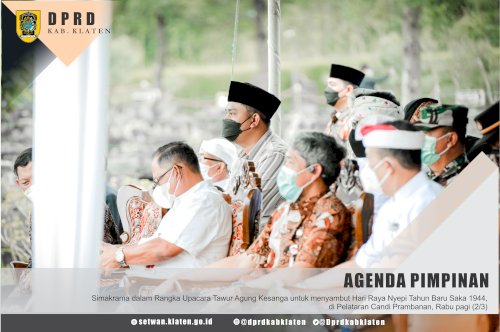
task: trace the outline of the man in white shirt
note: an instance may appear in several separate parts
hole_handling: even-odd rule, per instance
[[[355,262],[359,267],[368,268],[381,261],[383,257],[384,250],[430,203],[439,193],[442,189],[440,185],[428,179],[426,175],[421,171],[421,149],[424,143],[424,136],[412,125],[403,121],[395,121],[386,123],[362,127],[361,131],[368,161],[368,167],[363,168],[364,174],[360,175],[365,191],[373,192],[381,189],[389,198],[382,206],[374,222],[371,235],[367,242],[360,248],[355,257]]]
[[[173,142],[161,147],[155,152],[152,164],[152,170],[154,185],[153,197],[156,203],[168,210],[156,232],[150,238],[144,239],[137,245],[125,246],[103,246],[100,265],[105,268],[124,267],[128,265],[145,265],[166,268],[182,268],[201,267],[227,256],[232,229],[231,212],[230,206],[226,203],[221,194],[209,181],[204,181],[200,173],[197,155],[190,146],[181,142]]]
[[[235,146],[227,140],[222,138],[216,138],[208,140],[204,140],[201,144],[199,151],[200,169],[202,175],[205,180],[211,180],[214,185],[226,191],[230,191],[229,184],[230,170],[232,169],[234,161],[237,159],[237,151]]]

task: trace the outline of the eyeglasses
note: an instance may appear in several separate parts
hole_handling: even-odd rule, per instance
[[[162,175],[155,179],[154,177],[153,179],[153,183],[154,183],[152,188],[153,190],[159,185],[159,181],[169,172],[175,167],[175,165],[173,166],[168,170],[162,174]]]
[[[211,158],[203,157],[202,157],[203,160],[208,160],[218,162],[224,162],[221,160]]]

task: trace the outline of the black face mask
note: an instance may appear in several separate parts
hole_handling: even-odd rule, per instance
[[[234,142],[237,138],[242,132],[251,129],[249,128],[242,131],[241,129],[240,129],[243,124],[253,116],[251,116],[241,123],[239,123],[233,120],[229,119],[223,119],[222,133],[222,137],[223,137],[232,142]]]
[[[327,104],[332,105],[330,106],[335,106],[335,105],[340,98],[339,96],[339,92],[338,92],[334,90],[329,87],[328,87],[324,89],[324,94],[326,98]]]

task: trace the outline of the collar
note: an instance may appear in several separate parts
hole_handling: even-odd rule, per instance
[[[421,171],[420,171],[398,190],[396,192],[392,197],[393,200],[398,201],[396,200],[401,200],[412,196],[418,189],[420,187],[425,183],[428,179],[425,173]]]
[[[299,210],[302,216],[312,211],[314,207],[321,197],[322,197],[329,192],[327,191],[322,193],[321,193],[311,197],[301,202],[294,202],[290,204],[290,209],[295,210]]]
[[[450,162],[444,167],[443,172],[439,175],[437,175],[430,170],[429,169],[428,175],[432,180],[437,181],[449,178],[454,176],[467,166],[469,162],[466,154],[464,151],[464,153],[460,155],[456,158]]]
[[[229,180],[229,178],[226,178],[226,179],[216,182],[212,183],[216,186],[220,187],[221,189],[225,189],[225,187],[227,184]]]
[[[240,153],[240,157],[244,157],[247,156],[250,160],[254,160],[256,155],[258,154],[263,147],[267,141],[267,140],[271,138],[272,132],[269,128],[261,137],[251,150],[249,154],[247,155],[243,149]]]
[[[197,191],[204,188],[208,186],[208,182],[206,182],[211,180],[204,180],[199,182],[193,186],[181,195],[177,196],[175,200],[173,208],[177,206],[183,202],[184,201],[189,200],[190,196],[194,195]]]

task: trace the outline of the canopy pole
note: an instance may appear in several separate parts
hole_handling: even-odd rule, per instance
[[[101,35],[68,67],[57,58],[45,68],[40,67],[41,74],[34,80],[34,121],[33,162],[35,191],[33,225],[33,279],[34,311],[64,312],[72,307],[71,298],[88,296],[97,290],[99,277],[99,250],[103,235],[105,199],[105,158],[107,151],[108,50],[109,36]],[[36,61],[35,66],[44,66],[43,61]],[[51,303],[50,310],[46,303]]]
[[[280,0],[268,0],[268,91],[281,99],[280,60]],[[277,135],[281,136],[281,106],[274,115],[271,122],[271,128]]]

